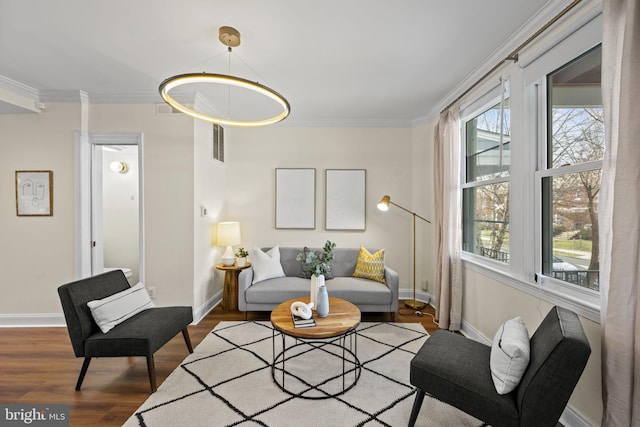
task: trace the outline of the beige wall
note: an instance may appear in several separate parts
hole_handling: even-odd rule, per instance
[[[254,246],[267,247],[278,244],[282,246],[322,246],[327,239],[336,242],[339,247],[356,247],[385,248],[385,262],[400,273],[400,288],[409,289],[411,280],[412,222],[411,216],[393,206],[386,214],[377,210],[376,204],[384,194],[390,195],[393,201],[411,209],[413,200],[427,196],[428,182],[414,182],[412,164],[430,162],[430,154],[413,147],[414,131],[410,128],[306,128],[291,126],[273,126],[259,129],[226,129],[225,144],[227,161],[225,172],[227,212],[227,219],[240,221],[243,239],[242,245],[251,251]],[[366,231],[326,231],[324,225],[325,169],[366,169]],[[316,228],[312,230],[275,229],[275,168],[316,168]],[[424,248],[418,248],[419,259],[429,256]],[[416,153],[425,158],[416,160]]]
[[[74,181],[74,131],[80,127],[80,104],[50,104],[42,114],[24,114],[0,115],[0,217],[0,271],[2,275],[0,282],[0,314],[40,313],[55,313],[61,311],[56,289],[59,285],[74,278],[74,249],[75,194]],[[15,194],[15,170],[53,170],[53,217],[16,217]]]
[[[521,316],[526,325],[530,335],[533,334],[544,317],[552,307],[550,303],[525,293],[510,286],[506,285],[468,268],[463,270],[463,300],[462,315],[464,323],[469,326],[489,340],[493,339],[495,332],[503,322],[517,316]],[[591,346],[592,352],[584,372],[568,404],[577,412],[594,426],[600,424],[602,413],[601,386],[601,329],[600,324],[582,317],[580,319]]]
[[[213,233],[217,222],[226,220],[225,213],[225,204],[226,186],[224,173],[226,164],[213,159],[212,138],[212,124],[195,120],[194,125],[194,195],[193,203],[194,222],[194,257],[193,264],[194,286],[194,307],[204,309],[210,305],[210,299],[223,289],[223,276],[216,272],[215,263],[220,262],[221,248],[214,245]],[[203,215],[201,208],[205,208],[207,213]]]

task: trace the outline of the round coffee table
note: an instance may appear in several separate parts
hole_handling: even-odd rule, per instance
[[[308,399],[325,399],[341,395],[353,387],[360,377],[361,367],[357,354],[357,339],[356,328],[360,324],[361,316],[360,310],[353,304],[340,298],[329,297],[329,315],[323,318],[318,316],[314,309],[313,316],[317,325],[309,327],[294,328],[290,307],[293,302],[298,301],[309,303],[309,296],[286,301],[277,306],[271,313],[271,321],[273,328],[272,344],[273,350],[272,378],[278,387],[292,396]],[[342,366],[342,372],[335,375],[331,374],[327,377],[321,378],[315,383],[309,378],[308,371],[318,371],[317,366],[308,366],[301,370],[286,369],[286,363],[307,357],[313,352],[323,352],[323,363],[335,357],[340,359]],[[337,391],[328,391],[326,386],[342,376],[342,387]],[[288,376],[300,390],[294,390],[285,386],[285,380]],[[281,337],[281,352],[276,352],[276,335]],[[287,336],[295,339],[294,344],[287,346]],[[353,372],[353,381],[347,381],[347,377]]]

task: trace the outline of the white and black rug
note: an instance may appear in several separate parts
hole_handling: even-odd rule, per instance
[[[335,426],[407,426],[414,397],[414,390],[409,381],[409,362],[428,336],[422,325],[405,323],[363,323],[358,327],[357,354],[361,364],[361,375],[356,385],[340,396],[322,400],[309,400],[285,393],[274,383],[271,372],[273,353],[272,330],[270,322],[221,322],[126,422],[125,426],[167,427],[172,426],[266,426],[274,427]],[[303,350],[287,360],[287,371],[294,372],[294,377],[287,377],[286,387],[301,395],[332,393],[342,386],[342,378],[335,379],[342,372],[341,353],[322,349]],[[481,426],[482,423],[450,406],[426,397],[416,426]],[[280,349],[280,338],[276,343]]]

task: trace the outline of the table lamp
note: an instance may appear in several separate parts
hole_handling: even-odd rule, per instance
[[[226,266],[232,266],[235,262],[235,255],[232,246],[241,244],[241,238],[239,222],[219,222],[217,229],[217,246],[226,246],[226,249],[221,258],[222,264]]]

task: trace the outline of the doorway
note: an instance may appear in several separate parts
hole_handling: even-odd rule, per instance
[[[91,275],[114,269],[122,269],[131,285],[144,281],[144,247],[142,158],[142,134],[94,134],[89,137],[91,152],[90,220],[91,242]]]

